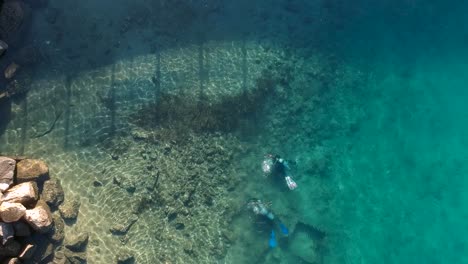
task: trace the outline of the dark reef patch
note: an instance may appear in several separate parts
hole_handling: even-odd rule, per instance
[[[203,134],[217,133],[215,132],[226,133],[234,132],[249,133],[256,129],[258,123],[266,102],[276,96],[278,86],[287,86],[290,78],[288,73],[287,67],[280,67],[276,66],[263,71],[261,76],[257,79],[254,87],[250,89],[233,96],[226,96],[220,100],[216,101],[210,101],[202,95],[195,99],[192,93],[183,92],[191,89],[180,89],[178,93],[161,93],[156,103],[147,105],[131,117],[132,122],[141,127],[155,131],[155,136],[160,140],[175,140],[182,143],[191,133]],[[281,69],[272,69],[277,67]]]

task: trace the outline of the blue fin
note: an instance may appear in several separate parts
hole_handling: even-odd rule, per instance
[[[277,245],[276,238],[274,230],[272,230],[271,235],[269,240],[269,244],[270,248],[275,248]]]
[[[289,230],[288,229],[284,224],[280,223],[279,224],[280,229],[282,233],[282,234],[287,235],[289,234]]]

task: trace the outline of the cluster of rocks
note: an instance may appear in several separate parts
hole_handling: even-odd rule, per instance
[[[49,170],[47,164],[40,160],[4,157],[0,157],[0,263],[50,263],[86,263],[86,255],[84,251],[88,238],[88,234],[81,234],[65,241],[65,221],[73,221],[78,216],[79,203],[72,201],[64,203],[64,193],[59,180],[49,178]]]

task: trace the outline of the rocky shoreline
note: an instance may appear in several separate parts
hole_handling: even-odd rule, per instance
[[[86,263],[86,246],[89,238],[87,232],[65,238],[65,224],[72,224],[78,216],[80,202],[72,199],[65,201],[65,195],[59,180],[50,177],[47,164],[40,160],[30,159],[19,157],[0,157],[0,263]]]

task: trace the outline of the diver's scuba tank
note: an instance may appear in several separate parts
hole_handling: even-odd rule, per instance
[[[267,208],[261,200],[255,200],[250,202],[249,201],[248,207],[252,209],[253,212],[257,215],[262,215],[268,218],[268,219],[272,220],[275,218],[272,212],[267,209]]]

